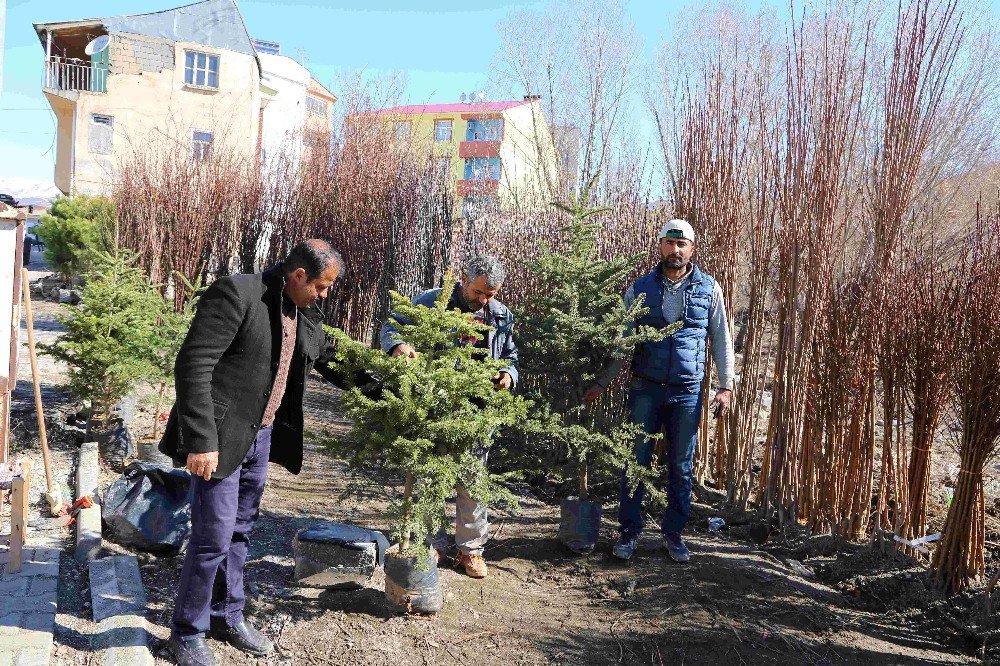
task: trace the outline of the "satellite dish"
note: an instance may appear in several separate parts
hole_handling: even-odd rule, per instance
[[[88,43],[85,48],[85,55],[94,55],[99,53],[108,48],[110,41],[109,35],[101,35]]]
[[[460,101],[463,103],[465,103],[467,97],[465,93],[463,92],[460,96]]]

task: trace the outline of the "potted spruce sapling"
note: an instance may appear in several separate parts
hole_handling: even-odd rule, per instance
[[[40,346],[43,352],[67,364],[69,371],[69,387],[74,396],[88,404],[91,414],[87,429],[88,437],[99,442],[102,455],[112,467],[120,467],[128,454],[131,440],[124,422],[113,413],[115,404],[156,373],[153,362],[157,352],[157,321],[163,307],[162,298],[143,271],[136,266],[136,255],[118,249],[115,253],[96,252],[92,270],[87,274],[79,304],[66,306],[66,311],[58,316],[65,329],[53,344]]]
[[[467,315],[446,308],[454,282],[446,275],[444,287],[432,307],[414,305],[406,298],[392,291],[392,312],[411,324],[397,324],[401,337],[419,352],[415,359],[394,358],[355,342],[338,330],[328,329],[336,340],[337,360],[350,376],[375,377],[382,388],[378,395],[367,387],[353,387],[344,394],[344,407],[353,424],[347,435],[320,434],[319,441],[353,467],[369,475],[375,470],[393,473],[403,480],[402,490],[390,507],[391,536],[397,545],[386,556],[386,597],[407,612],[436,613],[442,604],[436,564],[427,538],[445,526],[445,499],[461,484],[478,503],[515,505],[515,500],[501,483],[503,479],[488,472],[476,452],[489,444],[499,428],[527,419],[529,403],[510,392],[495,390],[492,378],[501,368],[498,361],[474,359],[472,347],[459,344],[463,337],[486,336],[489,327],[471,320]]]
[[[630,358],[637,345],[675,333],[679,325],[660,331],[648,327],[634,328],[631,324],[645,312],[641,298],[626,308],[622,298],[627,277],[642,256],[613,259],[600,259],[596,240],[601,227],[597,218],[609,208],[588,208],[587,201],[593,181],[570,204],[552,203],[572,219],[566,228],[565,250],[546,248],[530,266],[539,284],[520,316],[522,342],[520,355],[523,372],[533,383],[533,396],[540,409],[539,418],[532,422],[532,437],[540,437],[567,453],[576,464],[577,495],[561,500],[560,540],[572,551],[582,554],[592,552],[598,539],[602,506],[590,499],[590,481],[594,467],[612,475],[625,468],[631,485],[646,484],[652,498],[663,500],[653,483],[655,473],[637,464],[632,450],[636,437],[643,436],[641,429],[596,406],[584,406],[580,397],[613,362]]]

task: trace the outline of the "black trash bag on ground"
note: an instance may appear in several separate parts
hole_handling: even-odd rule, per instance
[[[112,483],[104,497],[102,514],[105,536],[115,543],[140,550],[163,555],[174,555],[180,551],[189,536],[192,486],[190,474],[185,470],[167,468],[138,460],[127,467],[120,478]]]

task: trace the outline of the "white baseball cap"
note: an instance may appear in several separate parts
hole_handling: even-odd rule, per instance
[[[695,241],[695,236],[693,228],[687,221],[680,219],[672,219],[664,224],[658,236],[658,240],[665,238],[682,238],[694,243]]]

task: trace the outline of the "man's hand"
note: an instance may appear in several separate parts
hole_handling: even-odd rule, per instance
[[[594,384],[583,393],[582,397],[582,401],[587,404],[591,403],[598,399],[606,389],[598,384]]]
[[[505,372],[500,372],[492,378],[493,381],[497,390],[503,389],[508,390],[513,386],[513,381],[510,375]]]
[[[392,348],[390,353],[392,357],[396,357],[403,356],[406,360],[414,358],[418,355],[415,349],[406,343],[401,343]]]
[[[710,406],[714,414],[717,418],[722,417],[729,413],[732,396],[732,391],[728,389],[720,389],[716,394]]]
[[[218,464],[218,452],[210,452],[208,453],[189,453],[187,459],[187,464],[186,468],[192,475],[201,477],[206,481],[210,480],[212,475],[217,468]]]

